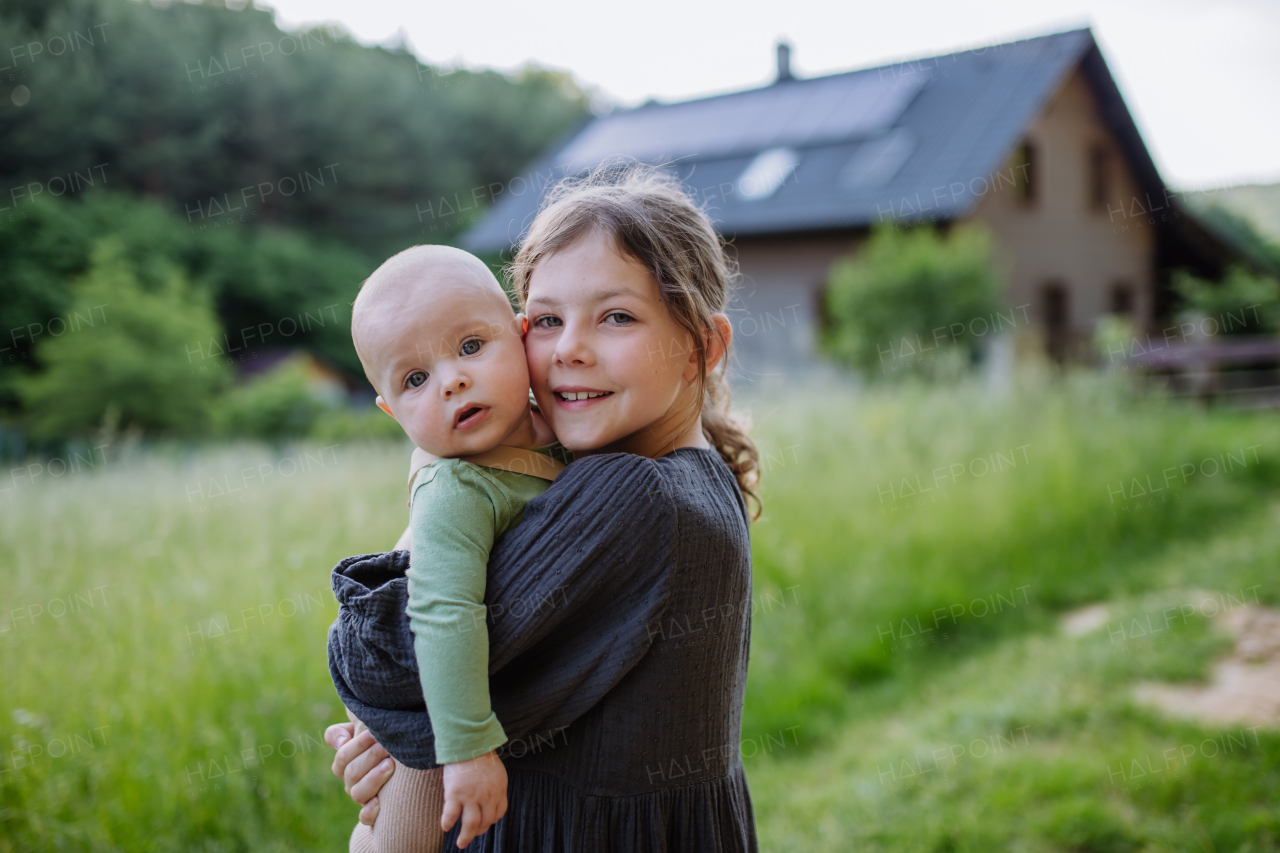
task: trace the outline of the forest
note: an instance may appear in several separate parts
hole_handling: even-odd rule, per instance
[[[146,4],[124,0],[13,0],[0,5],[0,284],[0,425],[21,428],[35,441],[71,437],[101,425],[110,398],[120,425],[147,433],[200,434],[215,428],[210,403],[229,390],[238,365],[215,349],[305,348],[358,384],[362,380],[346,327],[350,303],[362,279],[388,255],[418,242],[449,242],[477,217],[546,146],[589,116],[589,99],[566,74],[529,67],[510,75],[422,64],[406,46],[364,47],[335,25],[285,33],[266,10],[217,4]],[[77,334],[93,312],[114,336]],[[80,365],[100,360],[95,388],[84,389]],[[293,333],[285,318],[303,318]]]

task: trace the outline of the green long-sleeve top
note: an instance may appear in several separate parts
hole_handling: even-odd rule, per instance
[[[550,480],[455,459],[441,459],[419,470],[411,487],[411,554],[408,574],[408,612],[423,692],[435,739],[436,759],[441,764],[470,760],[501,746],[508,739],[491,708],[488,677],[489,649],[484,600],[488,558],[496,538],[520,523],[526,503],[550,487]]]

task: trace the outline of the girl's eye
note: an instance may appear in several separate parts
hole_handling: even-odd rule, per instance
[[[635,318],[624,312],[612,312],[605,316],[609,319],[613,319],[615,323],[622,324],[634,321]]]
[[[465,356],[473,355],[480,350],[482,343],[479,339],[471,339],[464,342],[461,346],[461,354]]]
[[[426,382],[428,378],[428,374],[422,371],[415,371],[408,376],[406,381],[408,385],[415,388],[420,386]]]
[[[534,320],[532,326],[547,328],[562,326],[563,322],[560,318],[553,315],[542,315]]]

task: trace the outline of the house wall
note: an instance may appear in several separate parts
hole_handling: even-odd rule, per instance
[[[1024,206],[1008,179],[995,180],[970,217],[991,227],[997,254],[1009,277],[1007,304],[1020,324],[1027,317],[1034,347],[1044,346],[1045,287],[1055,283],[1067,291],[1068,348],[1079,355],[1087,353],[1096,321],[1112,310],[1112,288],[1125,283],[1133,295],[1133,319],[1140,328],[1151,327],[1153,311],[1155,222],[1166,212],[1146,213],[1151,204],[1139,190],[1112,135],[1099,118],[1096,101],[1080,70],[1074,71],[1024,134],[1036,148],[1036,201]],[[821,296],[832,261],[856,247],[861,232],[849,231],[836,234],[735,239],[734,243],[743,280],[731,314],[735,325],[735,346],[743,373],[780,374],[814,362]],[[1108,154],[1108,179],[1104,205],[1096,209],[1090,203],[1090,150],[1097,144]],[[998,172],[1003,176],[1015,174],[1007,163]]]
[[[1007,182],[983,196],[972,217],[990,226],[999,252],[1010,269],[1009,305],[1029,305],[1028,313],[1043,335],[1046,318],[1045,286],[1058,281],[1068,292],[1068,320],[1075,350],[1080,352],[1091,338],[1097,319],[1111,311],[1112,286],[1127,282],[1134,295],[1134,322],[1145,329],[1151,325],[1154,289],[1154,227],[1150,216],[1136,214],[1150,206],[1141,194],[1114,139],[1099,118],[1096,101],[1081,71],[1075,70],[1024,134],[1036,149],[1036,201],[1025,207]],[[1090,206],[1090,149],[1097,144],[1109,153],[1106,204],[1099,210]]]
[[[816,334],[819,323],[820,300],[831,264],[837,257],[849,253],[855,245],[855,231],[834,234],[735,239],[733,245],[741,274],[741,283],[729,313],[735,328],[734,347],[737,354],[738,370],[748,378],[754,375],[777,375],[812,362],[817,348]]]

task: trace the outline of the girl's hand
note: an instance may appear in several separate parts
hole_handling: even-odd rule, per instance
[[[355,723],[343,723],[328,727],[324,735],[326,743],[338,751],[332,766],[333,773],[344,781],[345,791],[362,807],[359,818],[360,823],[372,826],[376,819],[380,806],[377,795],[395,771],[395,763],[367,729],[355,734]]]
[[[466,848],[475,837],[483,834],[506,814],[507,806],[507,776],[504,765],[496,752],[492,751],[476,759],[445,765],[443,776],[445,801],[441,819],[442,830],[448,832],[461,816],[462,822],[457,844],[460,849]]]

